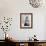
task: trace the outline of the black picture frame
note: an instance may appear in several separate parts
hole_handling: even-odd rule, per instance
[[[33,25],[33,14],[31,13],[20,13],[20,28],[23,29],[32,29]],[[24,24],[27,23],[29,24]]]

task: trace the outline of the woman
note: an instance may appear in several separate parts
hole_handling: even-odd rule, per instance
[[[28,16],[26,16],[24,26],[29,26],[29,21]]]

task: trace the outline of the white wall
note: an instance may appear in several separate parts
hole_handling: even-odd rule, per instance
[[[19,40],[26,40],[30,37],[32,37],[35,33],[37,35],[37,39],[42,40],[46,40],[46,32],[45,34],[46,30],[45,26],[46,28],[45,23],[45,17],[46,13],[44,12],[46,12],[46,8],[43,8],[46,6],[39,8],[34,8],[30,6],[32,5],[30,5],[28,0],[0,0],[0,17],[4,17],[4,16],[8,17],[12,17],[13,19],[12,25],[10,31],[7,32],[11,34],[9,35],[13,35],[10,37],[14,37],[14,39]],[[31,29],[20,29],[20,13],[33,13],[33,28]],[[0,39],[2,39],[2,36],[0,36]],[[2,32],[1,30],[0,35]]]

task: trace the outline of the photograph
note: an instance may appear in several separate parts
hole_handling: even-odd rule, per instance
[[[20,28],[28,28],[26,29],[30,28],[31,30],[32,26],[33,18],[33,14],[31,13],[20,13]]]

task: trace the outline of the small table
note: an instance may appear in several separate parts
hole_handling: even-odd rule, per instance
[[[46,43],[46,40],[39,40],[39,41],[29,41],[29,40],[9,40],[8,39],[6,40],[7,43],[16,45],[16,46],[20,46],[20,44],[23,44],[22,46],[37,46],[38,44],[43,44],[43,43]],[[36,45],[37,44],[37,45]]]

